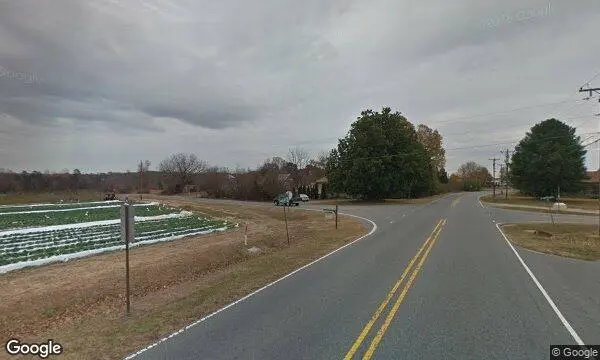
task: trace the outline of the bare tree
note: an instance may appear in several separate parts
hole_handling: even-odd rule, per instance
[[[139,163],[137,168],[138,168],[137,172],[145,172],[149,171],[150,165],[151,167],[151,163],[149,160],[145,160],[145,161]]]
[[[309,164],[320,169],[325,169],[327,164],[328,158],[329,156],[327,152],[323,150],[321,150],[318,154],[316,158],[317,159],[310,159]]]
[[[310,157],[309,152],[302,148],[291,148],[290,147],[289,152],[287,157],[288,161],[294,164],[299,168],[297,169],[303,169],[308,163],[310,159]]]
[[[208,167],[206,162],[201,160],[194,154],[176,153],[165,159],[159,164],[159,170],[171,178],[180,189],[180,192],[186,184],[187,185],[192,181],[193,177],[199,173],[204,172]]]

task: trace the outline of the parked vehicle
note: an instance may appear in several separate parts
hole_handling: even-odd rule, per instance
[[[299,199],[304,202],[308,202],[309,200],[309,199],[308,195],[304,194],[299,194]]]
[[[285,194],[281,194],[274,199],[274,204],[277,206],[299,206],[299,202],[295,199],[293,199],[291,195],[287,193]]]

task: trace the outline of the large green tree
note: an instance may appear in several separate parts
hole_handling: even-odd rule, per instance
[[[430,155],[418,138],[415,128],[407,119],[398,112],[393,113],[389,107],[384,107],[381,113],[368,110],[361,112],[361,116],[353,123],[347,135],[339,140],[337,148],[332,151],[326,168],[332,192],[339,192],[365,199],[381,199],[391,197],[414,197],[429,194],[435,189],[435,175]]]
[[[581,144],[581,138],[575,135],[576,129],[567,125],[556,119],[552,118],[534,125],[517,146],[511,160],[509,178],[512,185],[523,193],[535,196],[542,196],[556,194],[559,188],[561,192],[575,192],[581,189],[581,182],[585,177],[584,157],[586,152]]]

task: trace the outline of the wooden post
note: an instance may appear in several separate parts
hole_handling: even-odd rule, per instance
[[[129,254],[129,243],[133,240],[134,236],[134,208],[127,203],[123,203],[121,207],[121,237],[125,244],[125,259],[126,275],[126,315],[129,316],[130,314],[130,277]]]
[[[338,229],[338,206],[336,203],[335,214],[335,228]]]
[[[284,204],[283,208],[284,214],[285,226],[286,230],[286,234],[288,246],[290,245],[290,241],[288,227],[286,211],[286,205]]]

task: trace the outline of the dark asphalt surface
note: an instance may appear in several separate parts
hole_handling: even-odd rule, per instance
[[[408,291],[374,353],[374,359],[548,359],[550,344],[571,344],[575,342],[496,228],[495,222],[545,220],[548,215],[482,208],[477,199],[478,194],[453,194],[436,202],[424,205],[345,206],[340,211],[369,218],[379,226],[374,234],[324,259],[138,355],[134,359],[342,359],[439,220],[445,218],[447,222],[414,282]],[[600,262],[586,262],[569,260],[519,249],[520,254],[570,323],[586,343],[600,343]],[[361,358],[395,302],[406,280],[371,330],[354,357]],[[308,208],[321,209],[328,206],[302,205]]]

